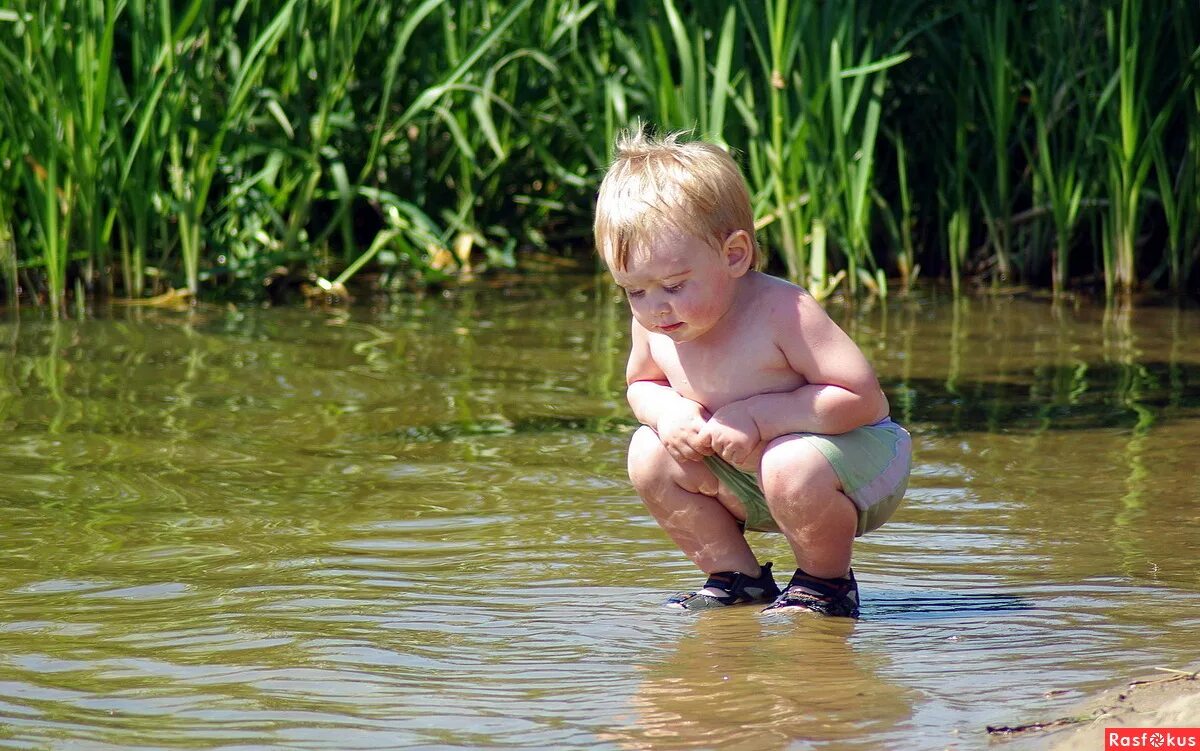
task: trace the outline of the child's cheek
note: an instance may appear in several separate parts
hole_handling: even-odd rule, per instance
[[[648,327],[651,319],[644,303],[634,299],[629,300],[631,312],[636,320],[644,327]]]
[[[675,302],[675,309],[682,319],[695,322],[706,317],[708,305],[708,302],[702,294],[697,294],[690,290],[688,292],[680,295]]]

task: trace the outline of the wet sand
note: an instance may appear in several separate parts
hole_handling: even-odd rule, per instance
[[[1123,727],[1200,727],[1200,663],[1183,669],[1160,668],[1150,674],[1132,679],[1124,685],[1104,692],[1082,703],[1077,711],[1064,716],[1016,726],[988,728],[993,737],[1012,739],[1019,748],[1043,749],[1050,751],[1093,751],[1104,748],[1103,732],[1106,728]]]

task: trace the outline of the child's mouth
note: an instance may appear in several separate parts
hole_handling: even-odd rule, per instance
[[[659,326],[660,331],[667,333],[673,332],[683,326],[682,322],[671,324],[672,325]]]

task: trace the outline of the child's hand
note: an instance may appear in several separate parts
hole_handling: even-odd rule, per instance
[[[698,403],[681,398],[679,407],[670,409],[660,417],[657,427],[659,438],[670,455],[678,461],[701,461],[703,456],[713,454],[712,450],[703,434],[708,416],[707,411]]]
[[[711,447],[713,452],[735,467],[741,467],[754,453],[762,441],[758,426],[742,402],[734,402],[716,411],[706,424],[702,436]]]

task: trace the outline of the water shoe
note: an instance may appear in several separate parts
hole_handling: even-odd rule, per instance
[[[664,603],[664,607],[691,610],[699,610],[723,607],[740,603],[770,602],[780,595],[780,591],[771,573],[772,562],[767,562],[761,566],[761,571],[758,577],[751,577],[739,572],[732,571],[712,573],[701,589],[693,592],[674,595]]]
[[[786,588],[762,612],[766,613],[787,612],[814,612],[830,616],[855,618],[859,618],[859,598],[857,585],[852,569],[845,578],[825,579],[811,576],[798,568]]]

